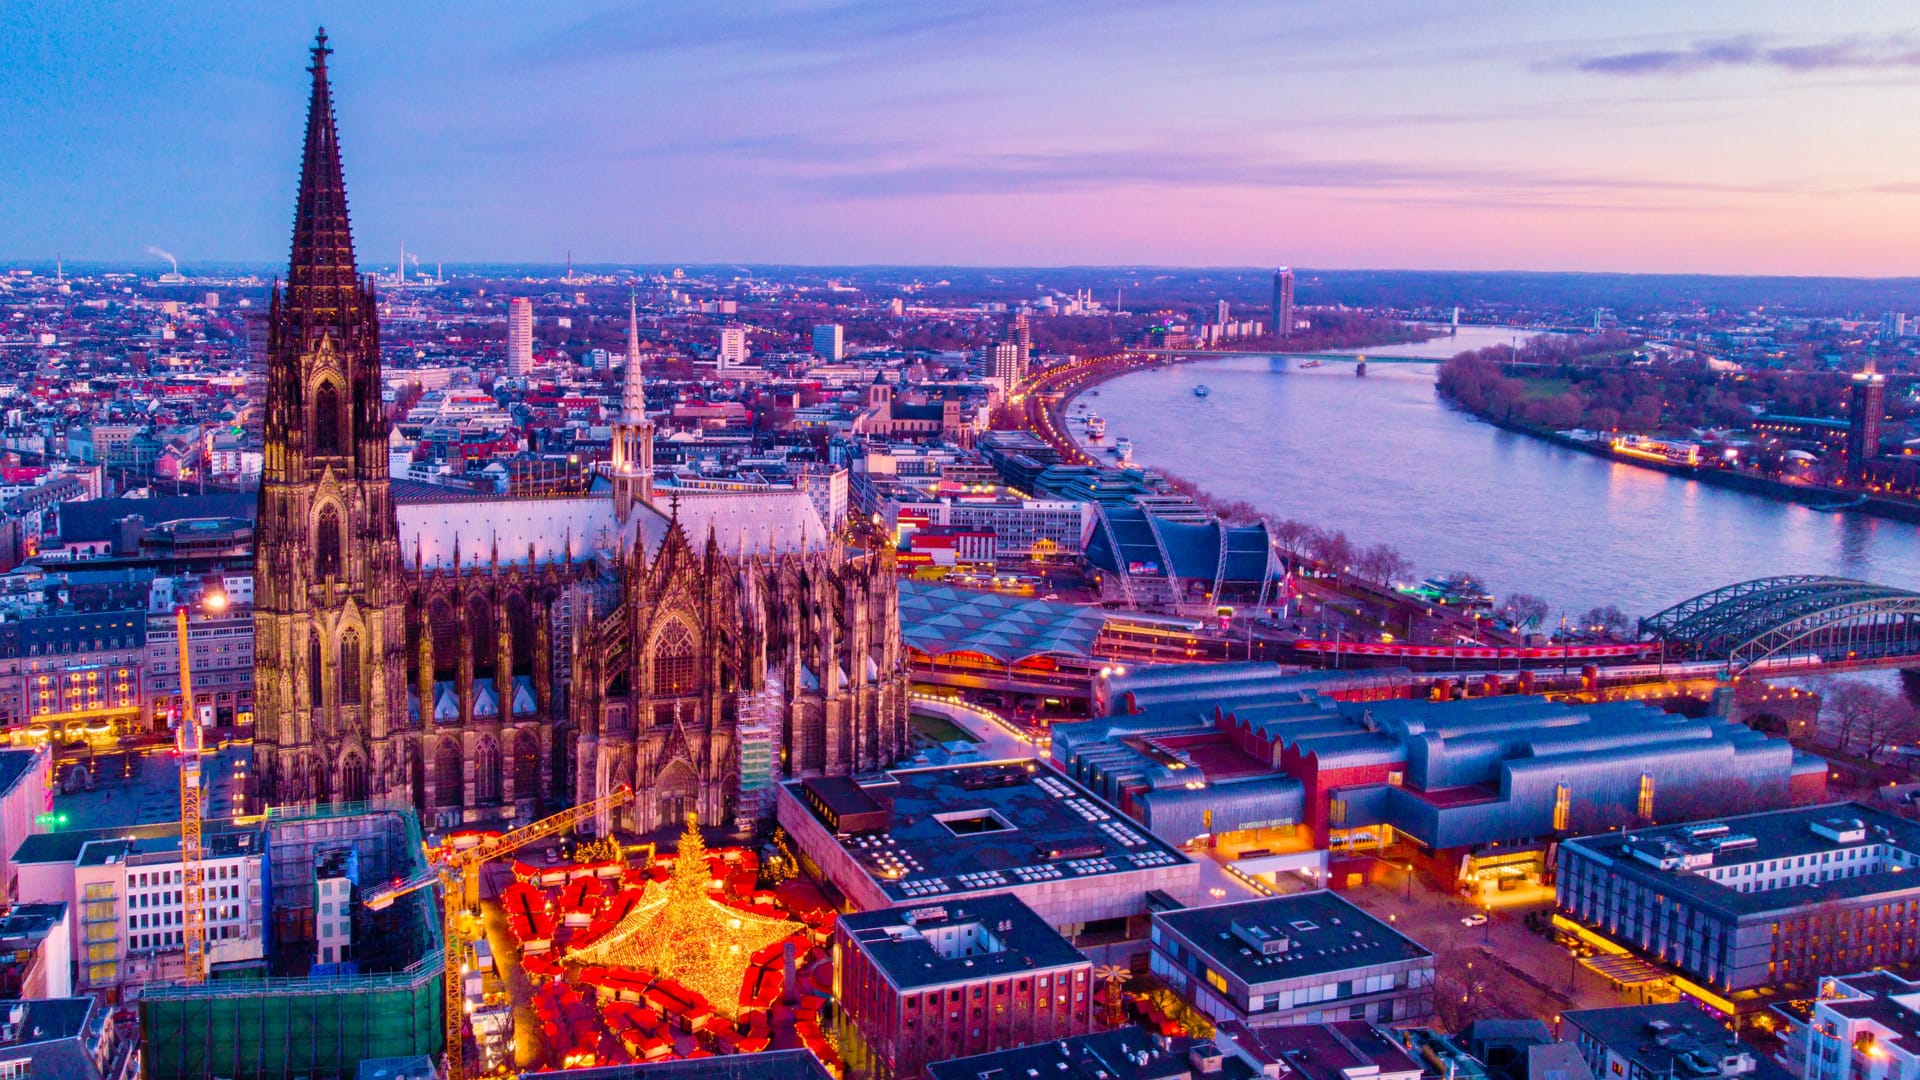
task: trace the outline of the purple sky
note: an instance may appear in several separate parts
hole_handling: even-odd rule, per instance
[[[1890,275],[1920,273],[1920,9],[1909,3],[1454,3],[1442,0],[1150,4],[952,0],[869,4],[292,3],[263,5],[0,4],[0,259],[145,259],[150,245],[196,260],[278,260],[286,255],[304,105],[306,49],[316,23],[326,23],[362,263],[390,265],[401,240],[424,260],[705,262],[1266,265]]]

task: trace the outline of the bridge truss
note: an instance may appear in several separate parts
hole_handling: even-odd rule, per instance
[[[1663,642],[1671,652],[1724,662],[1732,672],[1757,666],[1792,666],[1826,664],[1856,664],[1920,655],[1920,593],[1850,579],[1813,575],[1795,575],[1745,581],[1702,594],[1640,621],[1641,635]]]

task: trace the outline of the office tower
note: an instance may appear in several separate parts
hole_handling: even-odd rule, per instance
[[[1228,300],[1222,299],[1217,302],[1215,323],[1221,325],[1226,325],[1230,320],[1230,306]]]
[[[1272,314],[1275,337],[1283,339],[1291,337],[1294,327],[1294,274],[1290,268],[1283,267],[1275,271],[1273,279]]]
[[[1029,314],[1023,310],[1016,314],[1010,329],[1010,339],[1018,348],[1017,364],[1019,378],[1024,379],[1030,366],[1031,354],[1031,327]]]
[[[744,365],[749,355],[747,344],[747,333],[745,327],[735,326],[728,326],[721,329],[719,347],[716,362],[716,371],[721,372]]]
[[[1016,342],[1008,341],[992,346],[989,352],[987,370],[988,377],[998,382],[1004,391],[1011,392],[1021,381],[1024,376],[1020,362],[1020,347]]]
[[[1863,484],[1870,477],[1869,467],[1872,459],[1879,454],[1880,428],[1885,415],[1885,377],[1875,372],[1873,364],[1870,360],[1865,371],[1853,375],[1850,389],[1849,420],[1847,435],[1847,467],[1850,481]]]
[[[844,328],[838,324],[817,325],[813,328],[812,351],[816,356],[829,361],[840,361],[844,355]]]
[[[530,299],[516,297],[509,301],[508,334],[508,373],[510,377],[523,377],[529,372],[532,362],[532,343],[533,319]]]

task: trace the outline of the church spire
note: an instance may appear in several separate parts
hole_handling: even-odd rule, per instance
[[[630,293],[630,310],[621,406],[623,419],[629,423],[638,424],[645,420],[644,374],[641,363],[639,335],[637,320],[637,294]]]
[[[289,270],[288,306],[297,320],[308,325],[325,324],[342,325],[353,316],[360,301],[346,197],[327,67],[327,37],[322,27],[312,48],[311,92]]]

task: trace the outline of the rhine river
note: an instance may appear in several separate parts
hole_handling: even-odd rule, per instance
[[[1497,328],[1462,328],[1459,337],[1369,350],[1369,375],[1356,379],[1351,361],[1329,359],[1313,369],[1297,358],[1239,356],[1130,373],[1075,399],[1107,420],[1107,440],[1131,438],[1135,463],[1165,470],[1223,499],[1244,500],[1272,515],[1345,532],[1357,545],[1390,542],[1424,575],[1462,570],[1479,576],[1496,595],[1532,592],[1571,617],[1593,606],[1614,603],[1631,617],[1644,616],[1719,585],[1782,573],[1825,573],[1920,589],[1920,528],[1856,513],[1825,512],[1719,488],[1561,448],[1485,424],[1442,403],[1434,387],[1437,364],[1385,362],[1392,355],[1438,357],[1515,339],[1525,333]],[[1192,394],[1204,382],[1211,396]]]

